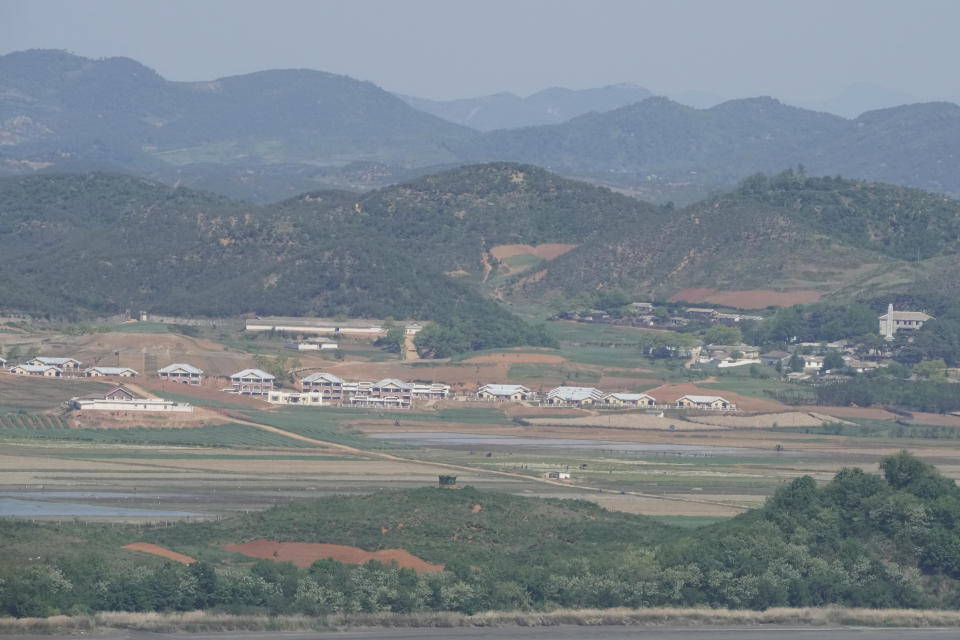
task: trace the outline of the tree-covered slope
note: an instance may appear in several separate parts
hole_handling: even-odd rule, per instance
[[[618,287],[638,295],[668,296],[688,287],[712,287],[728,290],[761,288],[814,289],[826,294],[862,295],[920,287],[936,288],[957,273],[954,257],[960,247],[960,202],[936,194],[890,185],[826,178],[807,178],[799,172],[789,171],[772,178],[759,176],[746,180],[735,190],[671,213],[660,226],[627,223],[595,237],[548,265],[546,274],[536,282],[518,281],[514,289],[527,295]],[[942,295],[951,295],[955,288],[940,289]]]
[[[595,607],[703,606],[758,609],[839,605],[882,608],[959,608],[960,597],[960,492],[954,482],[905,452],[881,461],[882,476],[847,468],[819,488],[811,477],[798,478],[778,491],[762,508],[693,532],[659,524],[646,517],[608,511],[584,501],[518,497],[494,492],[427,488],[356,496],[331,496],[222,520],[159,526],[0,521],[0,615],[45,616],[68,610],[185,610],[214,607],[228,610],[307,613],[528,610]],[[259,539],[351,545],[370,551],[402,548],[429,562],[444,565],[442,572],[419,573],[372,562],[358,567],[321,559],[306,569],[227,553],[222,545]],[[197,558],[189,567],[119,548],[142,540]]]
[[[644,218],[657,209],[601,188],[560,178],[533,167],[496,164],[461,168],[359,196],[346,192],[314,192],[278,204],[260,206],[128,176],[110,174],[42,175],[0,179],[0,252],[6,261],[0,294],[5,309],[65,316],[137,310],[221,316],[241,313],[346,315],[437,320],[455,327],[460,348],[480,348],[546,340],[482,294],[476,286],[497,263],[488,253],[490,247],[507,243],[579,242],[606,226]]]

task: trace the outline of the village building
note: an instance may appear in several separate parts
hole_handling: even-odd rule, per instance
[[[757,347],[744,344],[738,344],[736,345],[708,345],[703,348],[703,352],[709,356],[709,359],[725,359],[732,358],[734,354],[740,354],[738,359],[751,360],[755,360],[759,359],[759,348]]]
[[[648,407],[652,407],[656,406],[656,400],[651,396],[641,393],[609,393],[603,399],[603,404],[613,406],[625,406]]]
[[[426,399],[446,399],[450,393],[450,386],[443,383],[415,383],[411,383],[411,394],[413,398]]]
[[[182,413],[192,412],[193,408],[191,404],[156,398],[140,398],[122,386],[111,390],[102,397],[93,397],[85,398],[75,397],[70,400],[70,405],[75,409],[81,411],[104,411]]]
[[[259,369],[252,368],[240,371],[230,376],[231,384],[231,388],[227,390],[232,393],[243,395],[266,395],[273,389],[275,377],[268,373]]]
[[[412,399],[413,393],[413,385],[407,383],[394,378],[388,378],[376,382],[372,384],[369,398],[398,398],[404,400],[408,406]]]
[[[76,359],[64,357],[46,357],[40,356],[27,361],[25,364],[39,366],[44,365],[57,367],[63,372],[69,372],[81,370],[81,363]]]
[[[339,348],[338,342],[320,341],[307,340],[309,341],[297,342],[289,342],[285,344],[285,348],[289,350],[300,351],[314,351],[335,350]]]
[[[385,336],[387,331],[387,323],[381,320],[365,319],[354,319],[342,320],[319,318],[285,317],[259,317],[246,320],[245,326],[246,331],[255,332],[263,332],[272,331],[296,334],[337,335],[347,335],[376,337]],[[418,322],[407,322],[402,324],[406,335],[416,335],[424,326]]]
[[[139,373],[131,368],[121,367],[101,367],[98,366],[87,368],[84,372],[85,377],[136,377]]]
[[[510,401],[517,402],[532,399],[532,392],[526,387],[521,385],[505,384],[487,384],[480,387],[477,392],[477,398],[481,400],[494,401]]]
[[[274,389],[267,393],[267,403],[283,405],[316,406],[324,406],[324,397],[320,391],[286,391]]]
[[[300,387],[303,392],[315,392],[320,393],[327,402],[341,402],[344,398],[344,388],[345,382],[342,378],[330,373],[318,372],[320,373],[314,373],[300,380]]]
[[[688,408],[718,410],[731,410],[736,408],[736,405],[719,396],[693,395],[684,395],[676,401],[677,408]]]
[[[777,366],[778,364],[782,367],[787,366],[792,356],[790,353],[784,351],[774,350],[759,355],[759,358],[762,364],[769,366]]]
[[[48,377],[62,377],[63,372],[60,368],[53,365],[31,364],[21,364],[13,367],[9,370],[11,374],[20,375]]]
[[[649,302],[634,302],[629,305],[629,309],[632,313],[637,314],[649,314],[653,312],[654,307],[653,303]]]
[[[181,363],[174,363],[158,370],[158,376],[163,381],[175,383],[186,384],[196,386],[202,384],[203,370],[189,364]]]
[[[887,313],[878,317],[879,327],[879,334],[887,340],[893,340],[897,332],[903,330],[912,331],[919,330],[925,323],[933,318],[924,312],[904,311],[895,311],[893,305],[889,303]]]
[[[581,406],[593,404],[602,401],[605,395],[601,390],[591,387],[584,387],[562,386],[551,390],[547,393],[546,400],[547,404],[571,406]]]
[[[705,308],[698,308],[693,307],[685,309],[684,314],[693,320],[704,322],[712,322],[715,320],[718,313],[715,309]]]

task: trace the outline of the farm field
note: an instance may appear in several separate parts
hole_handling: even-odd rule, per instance
[[[879,409],[787,407],[766,393],[784,383],[739,372],[707,378],[675,361],[644,359],[634,345],[644,329],[556,322],[560,349],[512,349],[477,353],[447,361],[405,362],[361,342],[346,350],[342,361],[283,351],[283,337],[264,334],[254,338],[226,327],[200,330],[199,335],[183,336],[152,325],[137,333],[131,323],[112,333],[42,336],[45,352],[80,353],[92,362],[119,350],[124,364],[147,351],[210,368],[213,376],[255,364],[254,355],[296,357],[302,372],[326,370],[348,379],[436,380],[469,389],[486,382],[514,382],[542,391],[563,383],[649,393],[667,403],[686,393],[722,394],[748,412],[731,416],[710,414],[686,420],[670,411],[665,415],[451,401],[437,402],[408,411],[275,407],[254,398],[229,396],[214,376],[201,388],[164,384],[146,375],[132,384],[154,394],[197,406],[197,424],[168,425],[137,417],[84,419],[80,425],[61,405],[68,397],[102,392],[110,384],[84,380],[39,380],[0,375],[0,488],[0,494],[16,493],[20,500],[67,502],[82,494],[87,502],[102,506],[151,507],[207,519],[240,510],[255,510],[305,497],[435,485],[439,473],[457,474],[459,484],[499,489],[520,495],[584,498],[610,509],[704,524],[759,505],[781,485],[804,473],[824,482],[846,465],[874,471],[880,457],[906,449],[939,466],[948,477],[960,478],[960,417],[916,414],[910,426],[894,422],[902,417]],[[18,332],[2,338],[26,345],[37,336]],[[550,480],[547,475],[560,469],[572,473],[569,481]]]

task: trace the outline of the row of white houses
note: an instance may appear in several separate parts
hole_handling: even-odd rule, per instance
[[[271,390],[267,395],[267,401],[275,404],[324,405],[401,408],[409,408],[415,399],[444,399],[450,396],[450,386],[444,383],[426,382],[417,382],[409,383],[393,378],[388,378],[377,381],[348,381],[333,374],[324,372],[318,372],[305,377],[299,381],[300,391]]]
[[[713,410],[735,410],[737,405],[719,396],[697,395],[685,395],[679,398],[673,403],[660,403],[652,396],[642,393],[607,393],[593,387],[560,386],[549,391],[542,398],[525,386],[512,384],[488,384],[480,387],[477,392],[477,399],[492,401],[532,401],[547,405],[584,407],[589,406],[626,407],[660,407],[706,409]]]

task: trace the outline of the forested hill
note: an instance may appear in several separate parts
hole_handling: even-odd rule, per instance
[[[496,131],[454,144],[460,158],[473,161],[493,159],[527,162],[567,175],[589,177],[665,198],[685,185],[706,194],[710,188],[727,188],[755,172],[776,172],[786,166],[805,165],[812,175],[836,175],[887,182],[960,195],[960,160],[954,151],[960,144],[960,107],[949,102],[909,105],[865,113],[854,120],[785,105],[769,97],[734,100],[703,110],[684,106],[663,98],[653,98],[609,112],[584,115],[561,124],[510,131]]]
[[[869,296],[882,292],[927,290],[941,296],[955,296],[960,292],[954,282],[960,273],[955,256],[960,248],[960,201],[918,190],[882,184],[827,178],[808,178],[798,171],[788,171],[774,177],[756,176],[743,182],[736,190],[673,212],[661,226],[628,224],[612,227],[547,265],[545,274],[537,282],[523,281],[514,288],[524,296],[542,296],[549,292],[593,290],[616,287],[637,295],[668,296],[688,287],[712,287],[728,290],[753,289],[815,289],[823,294]]]
[[[476,348],[544,341],[501,307],[481,296],[476,286],[495,267],[486,251],[502,243],[581,242],[597,229],[652,217],[659,209],[597,187],[568,180],[523,165],[493,164],[458,169],[361,196],[345,192],[316,192],[273,205],[260,206],[129,176],[108,174],[46,175],[0,179],[0,252],[6,264],[0,288],[4,309],[67,316],[135,310],[220,316],[240,313],[346,315],[437,320],[462,326]]]

